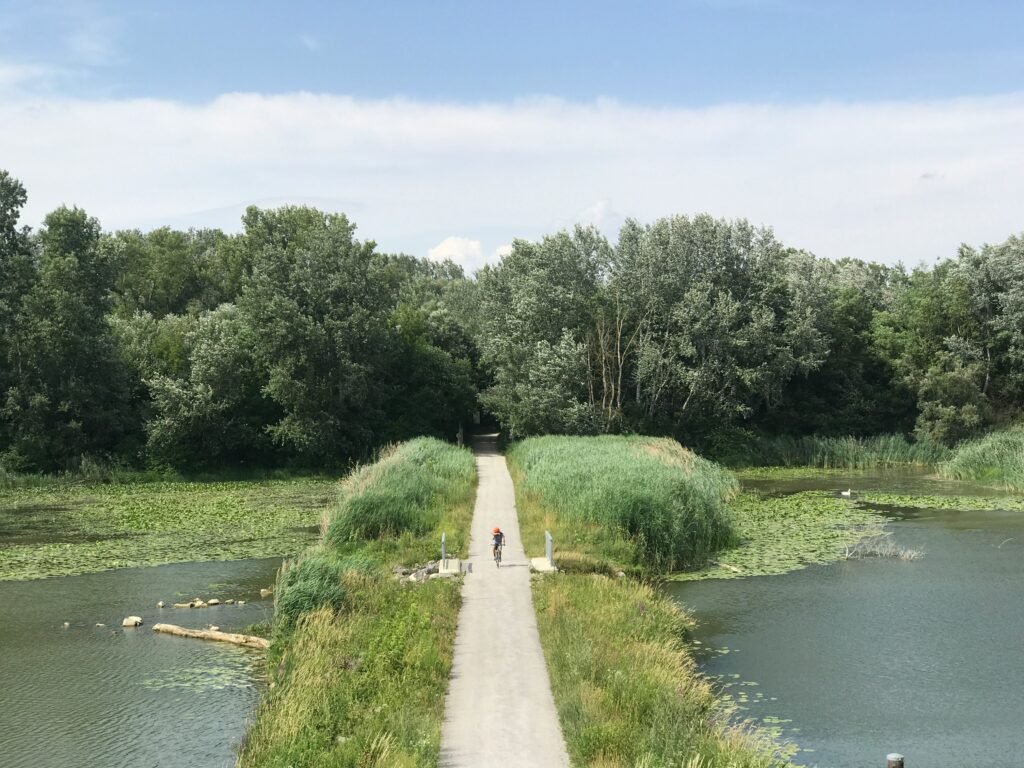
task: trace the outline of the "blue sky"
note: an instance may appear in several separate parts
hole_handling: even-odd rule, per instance
[[[497,257],[515,236],[532,238],[578,222],[596,224],[613,237],[622,219],[704,211],[773,226],[785,242],[824,254],[916,263],[952,254],[959,242],[997,241],[1024,228],[1018,207],[1024,180],[1024,2],[812,2],[808,0],[691,0],[687,2],[346,2],[93,2],[85,0],[0,1],[0,163],[29,188],[28,224],[59,204],[81,204],[109,227],[236,226],[244,205],[309,204],[347,212],[384,249],[457,258],[471,268]]]
[[[695,106],[731,101],[803,101],[823,99],[897,99],[994,94],[1019,89],[1024,78],[1024,2],[891,0],[887,2],[829,2],[825,0],[694,0],[627,3],[621,1],[496,3],[437,0],[430,2],[179,2],[169,3],[4,1],[0,26],[0,48],[6,58],[37,65],[63,67],[79,76],[63,83],[82,94],[203,100],[231,91],[287,92],[306,90],[373,98],[398,95],[433,100],[477,101],[548,95],[579,101],[605,97],[648,104]]]

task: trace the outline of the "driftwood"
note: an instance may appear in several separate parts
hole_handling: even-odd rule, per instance
[[[235,633],[229,633],[213,630],[203,630],[189,629],[170,624],[154,624],[153,631],[189,638],[226,642],[246,647],[260,649],[268,649],[270,644],[269,640],[260,637]]]

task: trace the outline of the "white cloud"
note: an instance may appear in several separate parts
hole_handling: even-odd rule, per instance
[[[81,205],[110,228],[198,223],[236,229],[245,203],[263,200],[338,200],[360,227],[360,236],[377,241],[383,250],[424,253],[445,247],[470,270],[514,237],[536,238],[581,219],[613,228],[623,215],[647,221],[666,214],[707,212],[772,225],[785,243],[832,257],[848,256],[913,263],[953,255],[959,242],[999,241],[1023,228],[1019,192],[1024,173],[1024,95],[926,102],[830,103],[784,106],[735,104],[697,109],[649,108],[609,102],[573,103],[552,99],[469,105],[391,99],[374,101],[304,93],[282,95],[228,94],[199,106],[152,99],[90,101],[19,94],[0,81],[0,162],[26,184],[30,198],[24,221],[36,225],[47,211],[63,203]]]
[[[489,262],[494,263],[504,258],[512,253],[513,247],[511,243],[500,245],[495,249]]]
[[[320,44],[318,40],[312,36],[307,34],[304,34],[299,36],[299,41],[301,45],[311,52],[317,52],[320,48]]]
[[[474,272],[484,264],[483,254],[481,241],[463,237],[449,236],[427,251],[427,259],[440,262],[449,259],[462,266],[468,275]]]

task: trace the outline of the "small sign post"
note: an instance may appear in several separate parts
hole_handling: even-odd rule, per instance
[[[548,562],[549,566],[554,567],[553,558],[553,540],[549,531],[545,531],[545,555]]]

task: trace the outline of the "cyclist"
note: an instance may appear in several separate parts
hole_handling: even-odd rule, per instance
[[[494,527],[492,534],[492,555],[497,560],[499,556],[499,552],[505,541],[505,534],[501,531],[500,527]]]

